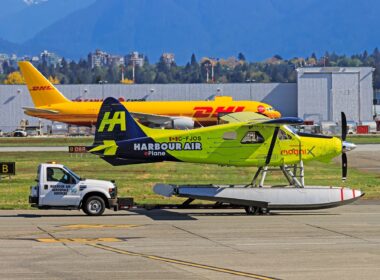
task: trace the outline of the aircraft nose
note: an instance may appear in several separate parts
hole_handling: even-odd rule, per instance
[[[348,152],[354,150],[356,147],[356,145],[352,143],[344,141],[342,143],[342,148],[343,152]]]
[[[276,111],[273,111],[271,115],[271,118],[276,119],[281,117],[281,116],[280,112]]]

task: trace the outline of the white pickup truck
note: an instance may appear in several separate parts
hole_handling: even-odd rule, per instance
[[[114,181],[94,180],[82,178],[65,166],[61,164],[51,163],[43,163],[39,165],[36,182],[38,186],[32,186],[30,192],[29,201],[32,207],[43,209],[82,209],[85,214],[92,216],[97,216],[102,215],[106,208],[116,210],[125,210],[130,208],[133,204],[133,198],[117,198],[117,188]]]

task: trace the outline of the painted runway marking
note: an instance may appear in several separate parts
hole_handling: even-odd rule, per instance
[[[82,243],[89,244],[87,243],[107,242],[121,242],[126,240],[119,238],[37,238],[36,241],[44,243]]]
[[[233,275],[245,277],[253,279],[262,280],[278,280],[278,278],[275,278],[256,274],[217,267],[186,261],[169,258],[146,254],[129,251],[116,248],[100,244],[87,244],[90,246],[115,253],[133,256],[141,257],[153,260],[169,263],[181,265],[219,272]]]
[[[137,227],[140,225],[126,224],[119,224],[121,225],[113,224],[74,224],[70,225],[67,225],[61,226],[62,228],[75,229],[93,229],[110,228],[128,228]]]

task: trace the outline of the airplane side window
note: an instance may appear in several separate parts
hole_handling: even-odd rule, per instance
[[[255,131],[248,131],[241,141],[242,144],[249,144],[262,143],[264,142],[264,138],[263,137],[259,132]]]
[[[278,139],[281,140],[291,140],[292,138],[291,136],[286,133],[282,130],[280,128],[278,135]]]
[[[234,131],[230,131],[232,132],[225,132],[223,135],[223,139],[226,140],[236,140],[237,138],[237,133]]]

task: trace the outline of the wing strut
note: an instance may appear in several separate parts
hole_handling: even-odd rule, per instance
[[[275,127],[272,139],[271,138],[271,143],[269,148],[265,163],[266,166],[270,163],[273,151],[277,138],[278,133],[279,131],[279,127]]]

